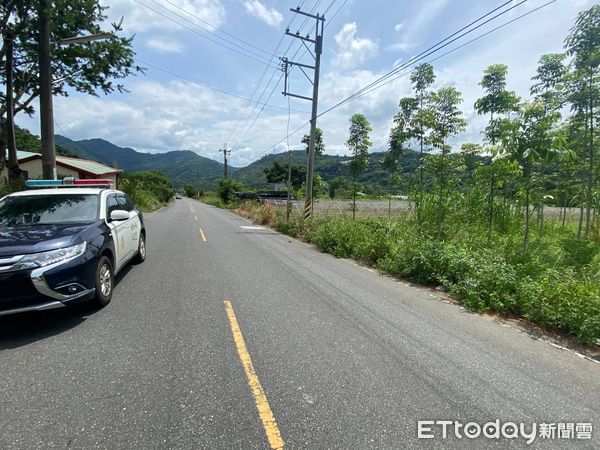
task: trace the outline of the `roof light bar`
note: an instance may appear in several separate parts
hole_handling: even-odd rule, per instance
[[[97,186],[101,187],[110,186],[113,182],[109,179],[75,179],[72,177],[67,177],[62,180],[26,180],[26,187],[66,187]]]

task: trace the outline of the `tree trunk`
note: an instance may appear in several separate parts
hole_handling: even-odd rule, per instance
[[[585,238],[589,237],[591,222],[592,201],[594,174],[595,170],[594,163],[594,128],[593,105],[592,91],[593,83],[593,77],[590,73],[589,86],[590,93],[589,108],[589,118],[590,122],[589,127],[589,161],[587,189],[586,210],[586,221]]]
[[[527,168],[524,174],[526,178],[525,183],[525,222],[524,243],[524,247],[526,251],[528,247],[529,237],[529,228],[530,226],[529,221],[530,217],[529,213],[530,193],[530,176],[529,163],[527,163]]]
[[[352,213],[353,221],[355,220],[356,204],[356,184],[357,176],[355,172],[353,175],[353,204]]]
[[[544,200],[545,186],[545,170],[544,163],[543,160],[540,164],[540,202],[538,214],[539,230],[539,234],[540,238],[543,234],[544,218],[544,212],[545,204]]]
[[[490,166],[491,171],[490,188],[488,204],[488,242],[491,238],[493,227],[494,200],[495,192],[495,174],[493,164],[493,160]]]

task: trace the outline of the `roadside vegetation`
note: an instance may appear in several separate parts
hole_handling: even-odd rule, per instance
[[[175,194],[175,190],[169,177],[159,172],[137,172],[135,173],[125,173],[122,178],[119,188],[130,196],[134,202],[141,210],[146,212],[155,210],[169,203],[173,198]]]
[[[483,143],[467,143],[455,150],[450,145],[467,125],[461,109],[461,93],[451,86],[433,90],[435,74],[432,66],[426,63],[416,67],[411,76],[414,96],[402,98],[390,132],[389,149],[382,165],[392,178],[401,175],[401,155],[417,148],[420,163],[408,181],[409,210],[399,218],[354,217],[354,207],[348,214],[331,217],[319,216],[307,221],[267,205],[242,203],[237,212],[280,231],[313,243],[319,248],[338,257],[357,259],[391,275],[442,288],[468,308],[480,312],[495,312],[526,319],[544,328],[570,335],[587,344],[600,344],[600,211],[598,106],[600,98],[600,4],[580,13],[565,43],[565,53],[543,55],[533,76],[529,100],[520,98],[507,87],[508,67],[498,63],[486,68],[481,80],[482,96],[473,107],[488,120]],[[370,126],[364,116],[353,115],[347,145],[352,154],[353,177],[345,183],[356,194],[356,174],[365,169],[364,147],[368,147]]]

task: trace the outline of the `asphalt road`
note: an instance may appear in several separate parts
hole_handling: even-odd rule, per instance
[[[144,264],[130,267],[120,277],[111,304],[100,311],[80,308],[0,319],[0,448],[268,448],[279,437],[291,448],[524,447],[525,439],[442,439],[440,428],[433,440],[417,440],[417,420],[475,421],[482,425],[489,421],[537,423],[592,422],[592,440],[537,439],[534,448],[600,447],[600,365],[432,297],[429,292],[381,276],[355,264],[326,255],[305,244],[265,229],[257,229],[230,213],[184,199],[169,208],[147,216],[148,258]]]

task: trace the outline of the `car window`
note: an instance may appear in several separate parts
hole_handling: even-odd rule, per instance
[[[0,202],[0,225],[9,226],[21,225],[73,223],[92,222],[98,219],[98,195],[59,194],[61,195],[35,195],[7,197]]]
[[[117,200],[121,209],[125,210],[130,212],[134,210],[134,206],[133,203],[130,198],[126,195],[117,195]]]
[[[121,207],[117,201],[116,197],[113,193],[113,195],[109,195],[107,199],[107,218],[109,218],[112,212],[112,211],[116,210],[121,209]]]

